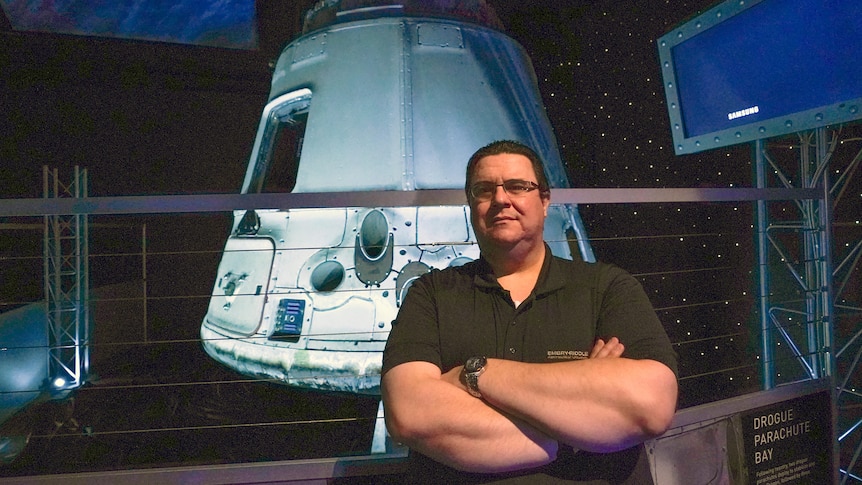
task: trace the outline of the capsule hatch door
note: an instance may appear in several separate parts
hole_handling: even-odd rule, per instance
[[[258,330],[261,320],[274,257],[274,241],[269,238],[246,238],[230,237],[227,241],[213,289],[207,314],[208,322],[232,333],[244,336],[252,335]]]

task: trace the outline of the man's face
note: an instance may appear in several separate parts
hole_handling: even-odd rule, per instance
[[[496,246],[502,249],[514,247],[517,243],[526,242],[538,243],[542,241],[544,221],[550,200],[541,196],[541,191],[537,189],[518,195],[512,195],[506,192],[502,186],[497,186],[489,200],[481,200],[470,196],[471,222],[480,247]],[[509,180],[521,180],[538,183],[530,161],[527,157],[517,154],[501,154],[483,157],[477,164],[470,182],[471,186],[478,183],[487,182],[500,185]]]

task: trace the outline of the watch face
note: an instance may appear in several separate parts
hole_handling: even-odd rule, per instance
[[[486,365],[487,359],[483,356],[475,356],[477,357],[472,357],[467,360],[464,366],[465,372],[477,372],[482,369]]]

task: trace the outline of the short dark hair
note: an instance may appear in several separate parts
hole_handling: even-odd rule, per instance
[[[543,163],[536,152],[531,148],[523,143],[511,140],[497,140],[477,150],[470,158],[466,168],[465,185],[465,189],[468,199],[470,198],[470,187],[472,183],[472,179],[476,166],[480,160],[488,156],[504,154],[515,154],[524,156],[530,160],[539,186],[540,193],[542,197],[548,197],[550,191]]]

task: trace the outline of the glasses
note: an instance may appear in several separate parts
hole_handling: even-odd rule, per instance
[[[470,194],[474,200],[487,201],[492,199],[498,187],[502,186],[505,192],[512,197],[519,197],[539,188],[539,185],[533,182],[519,179],[509,179],[500,184],[496,184],[492,182],[479,182],[470,186]]]

